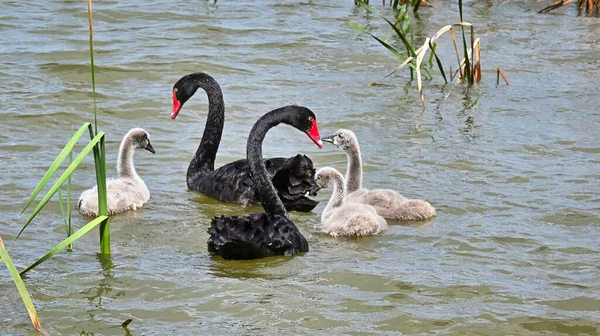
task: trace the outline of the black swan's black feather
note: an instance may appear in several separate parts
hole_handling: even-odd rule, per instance
[[[315,170],[311,159],[304,155],[299,154],[294,157],[288,158],[273,158],[264,160],[267,171],[287,211],[299,211],[308,212],[315,208],[319,203],[310,199],[306,195],[314,195],[317,188],[315,178]],[[249,165],[247,159],[242,159],[227,164],[215,170],[188,180],[188,186],[190,190],[198,191],[212,198],[223,202],[232,203],[244,206],[253,205],[260,205],[254,182],[251,178]]]
[[[198,191],[214,199],[224,202],[246,206],[260,203],[249,175],[249,166],[247,160],[239,160],[225,165],[215,170],[214,165],[216,156],[221,140],[225,117],[223,93],[220,86],[213,77],[203,73],[193,73],[183,77],[173,86],[174,109],[171,117],[175,118],[184,104],[201,88],[206,92],[209,103],[209,110],[201,142],[188,168],[187,175],[187,185],[190,190]],[[316,194],[316,185],[312,163],[308,157],[301,155],[289,158],[275,158],[264,160],[268,173],[271,178],[277,175],[275,184],[284,205],[288,211],[310,211],[319,203],[307,198],[307,194]]]
[[[235,179],[239,174],[227,175],[227,168],[214,180],[233,178],[236,184],[246,184],[263,206],[265,213],[254,213],[241,216],[226,217],[222,216],[213,218],[209,231],[208,251],[227,259],[253,259],[277,255],[293,256],[309,250],[308,242],[289,218],[282,200],[287,200],[300,210],[315,206],[307,202],[301,191],[313,192],[317,190],[306,180],[315,174],[311,160],[307,156],[299,155],[289,159],[275,159],[263,160],[262,155],[262,144],[266,134],[271,128],[281,123],[285,123],[307,133],[314,132],[319,137],[315,114],[305,107],[295,106],[286,106],[263,115],[254,125],[247,140],[247,161],[241,160],[231,164],[244,167],[244,179]],[[214,183],[213,188],[220,188]]]
[[[213,219],[209,230],[208,251],[221,256],[226,259],[246,260],[278,255],[292,256],[309,251],[308,243],[291,220],[278,214],[262,213],[254,213],[241,216],[226,217],[222,216]]]

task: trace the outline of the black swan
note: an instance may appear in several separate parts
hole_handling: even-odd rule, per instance
[[[362,187],[362,161],[358,141],[356,136],[352,131],[345,129],[339,129],[334,135],[322,138],[322,140],[333,144],[341,149],[346,153],[348,160],[348,167],[346,175],[346,195],[345,200],[351,202],[368,204],[374,206],[378,214],[386,219],[401,220],[407,220],[426,219],[436,216],[435,208],[428,202],[420,199],[408,199],[392,189],[383,189],[367,190]]]
[[[173,111],[170,118],[175,119],[183,106],[195,93],[199,87],[204,89],[208,95],[209,111],[202,139],[194,157],[191,161],[187,173],[187,185],[190,190],[198,191],[214,199],[224,202],[245,206],[259,204],[259,199],[256,193],[253,182],[249,175],[250,168],[247,160],[243,159],[229,163],[215,170],[214,165],[222,134],[224,123],[224,104],[222,91],[215,79],[205,73],[193,73],[183,77],[173,86]],[[264,160],[267,171],[284,205],[288,211],[310,212],[318,203],[305,196],[315,195],[318,188],[314,179],[315,170],[311,159],[306,156],[299,154],[290,158],[272,158]],[[308,135],[319,147],[323,147],[315,123]]]
[[[254,124],[247,141],[247,161],[250,168],[250,175],[256,188],[257,196],[265,209],[265,213],[254,213],[241,216],[226,217],[222,216],[213,218],[209,231],[208,251],[227,259],[253,259],[277,255],[292,256],[309,250],[308,243],[293,222],[289,219],[287,211],[278,194],[262,156],[262,143],[268,130],[282,123],[290,125],[307,134],[312,139],[319,139],[316,118],[313,112],[307,108],[299,106],[287,106],[271,111],[264,115]]]

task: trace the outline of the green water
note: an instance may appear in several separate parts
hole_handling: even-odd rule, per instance
[[[120,324],[131,317],[130,335],[330,335],[334,334],[597,335],[600,324],[600,142],[597,86],[600,73],[600,22],[577,16],[572,6],[547,15],[535,14],[544,4],[529,1],[465,3],[465,19],[473,23],[482,42],[483,83],[469,90],[459,85],[443,85],[440,77],[425,83],[426,109],[421,109],[416,85],[405,70],[385,81],[385,86],[366,85],[391,71],[399,62],[373,39],[350,28],[351,21],[384,36],[390,32],[381,19],[353,6],[351,1],[170,1],[98,1],[94,6],[100,129],[107,132],[107,160],[113,177],[120,138],[132,127],[142,127],[150,132],[156,155],[138,152],[135,165],[151,191],[151,200],[141,211],[116,216],[112,221],[113,256],[108,260],[98,257],[97,231],[76,242],[73,253],[62,253],[36,268],[26,279],[45,328],[53,335],[126,335]],[[422,223],[393,224],[381,235],[356,240],[334,239],[318,231],[319,216],[330,194],[319,193],[320,204],[313,213],[291,215],[311,244],[311,253],[298,257],[235,262],[210,257],[206,251],[207,229],[213,215],[241,214],[244,209],[211,201],[186,189],[186,168],[200,140],[206,117],[206,98],[200,93],[187,103],[177,120],[170,120],[172,84],[184,74],[206,70],[222,84],[226,103],[226,123],[217,166],[245,156],[245,137],[256,119],[267,111],[287,104],[302,104],[315,111],[323,137],[342,127],[353,129],[359,137],[365,163],[365,187],[391,187],[410,197],[427,199],[437,208],[438,218]],[[18,213],[41,176],[68,139],[71,127],[92,120],[86,6],[82,1],[30,2],[2,1],[0,7],[0,235],[10,243],[26,219]],[[10,251],[17,265],[26,266],[64,238],[65,230],[56,201],[40,214]],[[264,146],[265,156],[308,154],[318,167],[329,165],[345,171],[346,157],[331,145],[319,150],[306,136],[285,126],[271,131]],[[6,268],[0,268],[0,335],[30,335],[33,330]],[[414,39],[421,41],[444,25],[458,21],[458,10],[452,2],[435,2],[436,8],[421,8]],[[74,202],[81,191],[96,184],[91,156],[73,178]],[[456,60],[450,38],[444,38],[439,50],[446,65]],[[496,67],[502,67],[512,85],[496,85]],[[86,222],[79,214],[73,213],[76,228]],[[372,0],[389,17],[393,11]]]

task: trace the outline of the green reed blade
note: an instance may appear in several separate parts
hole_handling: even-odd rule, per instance
[[[64,240],[53,248],[47,253],[20,273],[21,276],[32,269],[53,256],[78,239],[94,228],[99,224],[106,220],[108,220],[108,216],[99,216],[78,230],[69,237]]]
[[[397,50],[395,48],[384,41],[375,36],[361,27],[358,26],[350,22],[349,25],[355,29],[372,37],[389,50],[395,55],[403,61],[407,58],[403,55]],[[407,65],[414,69],[414,64],[410,63]]]
[[[96,166],[96,170],[98,197],[99,206],[98,211],[98,215],[108,215],[106,180],[105,151],[105,140],[103,137],[99,143],[95,148],[94,155]],[[110,254],[110,222],[108,219],[102,223],[100,227],[100,252],[103,254]]]
[[[59,188],[57,192],[58,193],[58,197],[61,214],[62,214],[64,223],[65,223],[65,228],[69,227],[68,226],[66,216],[65,208],[63,202],[64,204],[62,193],[62,188]]]
[[[416,53],[412,45],[407,39],[404,33],[403,33],[390,21],[384,16],[375,9],[369,5],[360,0],[356,0],[357,3],[371,12],[384,19],[392,28],[400,38],[405,45],[409,51],[409,55],[415,57],[416,57]]]
[[[25,205],[21,213],[22,214],[31,204],[44,187],[45,187],[49,180],[51,178],[62,163],[68,154],[73,148],[82,135],[85,130],[90,124],[86,122],[79,129],[71,138],[49,168],[34,190],[31,196]]]
[[[414,1],[413,2],[413,13],[415,13],[416,14],[422,2],[422,0],[416,0]]]
[[[432,45],[431,41],[429,44],[433,57],[434,56],[439,69],[447,85],[448,81],[444,71],[443,66],[440,59],[435,51],[437,44]]]
[[[468,46],[466,40],[464,28],[465,27],[461,26],[461,29],[463,41],[463,50],[465,62],[465,77],[467,78],[467,82],[469,86],[472,85],[473,77],[472,79],[471,72],[471,67],[469,58],[468,53]],[[462,0],[459,0],[458,3],[459,8],[460,22],[463,23],[463,11]],[[459,70],[460,68],[460,63],[459,65]]]
[[[5,263],[14,282],[18,290],[22,300],[28,312],[34,328],[44,335],[48,335],[47,333],[41,326],[37,312],[31,298],[23,281],[21,277],[12,260],[8,254],[6,250],[1,237],[0,238],[0,259]]]
[[[72,224],[71,201],[71,191],[72,179],[72,175],[70,175],[67,182],[67,196],[66,200],[67,224],[67,237],[69,237],[72,233]],[[69,154],[69,165],[72,164],[73,160],[73,154],[72,150]],[[71,244],[67,247],[67,251],[72,251],[72,246]],[[71,125],[71,133],[73,132],[73,128]]]
[[[88,0],[88,8],[89,30],[89,39],[90,61],[90,66],[92,85],[93,108],[94,114],[94,133],[96,134],[98,133],[97,120],[97,111],[96,96],[95,73],[94,58],[93,35],[93,29],[92,0]]]
[[[75,159],[67,168],[60,177],[46,194],[32,213],[22,228],[19,233],[15,238],[13,242],[17,240],[24,230],[47,203],[56,192],[58,189],[80,164],[83,160],[95,146],[103,138],[105,134],[104,132],[100,132],[81,152]]]

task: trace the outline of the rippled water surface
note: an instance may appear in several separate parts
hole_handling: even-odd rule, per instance
[[[128,129],[141,126],[150,132],[157,154],[137,153],[136,165],[153,196],[142,210],[117,216],[112,221],[113,254],[110,259],[97,256],[97,231],[76,242],[74,253],[63,253],[37,267],[26,279],[45,328],[53,335],[125,335],[120,323],[131,317],[130,335],[278,334],[285,335],[378,334],[597,335],[600,324],[600,152],[598,82],[600,74],[600,22],[577,16],[573,7],[538,16],[541,3],[476,1],[465,5],[465,19],[473,23],[482,42],[483,83],[470,91],[459,85],[442,86],[441,77],[425,84],[426,109],[421,109],[415,84],[404,71],[385,81],[385,86],[366,85],[392,70],[399,62],[373,39],[353,30],[347,22],[357,23],[384,37],[390,33],[382,19],[354,7],[351,1],[204,1],[98,1],[94,8],[99,127],[108,133],[107,158],[113,176],[119,142]],[[292,213],[292,218],[309,239],[311,252],[293,259],[277,258],[246,262],[222,261],[206,252],[207,228],[213,215],[244,213],[243,209],[209,200],[186,189],[185,172],[205,126],[207,101],[203,93],[193,97],[175,121],[170,119],[172,85],[182,74],[206,70],[222,84],[226,102],[226,123],[217,165],[245,156],[245,140],[254,120],[271,109],[293,103],[310,107],[317,114],[322,136],[342,127],[353,129],[360,138],[365,166],[365,185],[370,188],[390,186],[408,196],[427,199],[437,208],[438,217],[428,222],[392,223],[384,234],[357,240],[334,239],[318,231],[319,216],[330,194],[323,191],[317,198],[322,202],[312,214]],[[69,137],[70,129],[92,119],[85,1],[1,1],[0,6],[0,231],[7,244],[15,237],[27,216],[18,217],[25,200]],[[20,267],[31,263],[66,236],[58,204],[54,201],[38,217],[9,252]],[[319,150],[304,134],[282,126],[269,134],[263,150],[269,156],[307,153],[318,166],[330,165],[345,171],[346,157],[331,145]],[[30,323],[6,269],[0,269],[0,334],[31,335]],[[456,3],[435,1],[436,9],[422,8],[414,30],[417,42],[459,18]],[[92,159],[88,158],[73,179],[74,196],[95,184]],[[448,66],[454,59],[450,38],[446,38],[439,51]],[[495,85],[497,66],[506,72],[512,85]],[[74,222],[79,228],[86,220],[74,212]],[[389,17],[393,10],[371,1]]]

